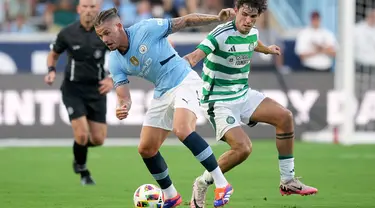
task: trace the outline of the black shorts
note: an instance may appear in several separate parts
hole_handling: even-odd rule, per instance
[[[67,110],[70,121],[78,118],[84,116],[89,120],[101,123],[106,123],[107,101],[105,95],[101,95],[98,91],[99,86],[95,85],[65,83],[61,86],[62,98],[63,102]]]

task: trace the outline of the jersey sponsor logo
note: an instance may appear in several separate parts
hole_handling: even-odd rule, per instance
[[[233,56],[229,56],[227,59],[229,65],[234,66],[246,65],[250,63],[250,57],[249,59],[248,55],[240,55],[236,56],[232,55]]]
[[[152,59],[150,58],[148,58],[144,64],[142,68],[140,73],[137,75],[140,77],[144,77],[148,75],[150,71],[151,68],[150,67],[152,63]]]
[[[130,59],[130,61],[134,66],[138,66],[139,64],[139,60],[134,56],[133,55]]]
[[[147,46],[146,45],[142,45],[139,47],[139,51],[141,54],[145,54],[148,50]]]
[[[235,118],[232,116],[228,116],[226,120],[227,123],[230,124],[234,124],[235,122]]]

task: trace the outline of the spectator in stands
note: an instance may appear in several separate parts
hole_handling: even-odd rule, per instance
[[[202,0],[204,1],[200,1],[200,5],[197,10],[198,13],[212,14],[216,14],[219,13],[222,8],[224,8],[224,4],[223,0]],[[215,26],[216,25],[212,24],[210,25],[209,25],[202,27],[199,28],[199,31],[204,32],[208,32],[212,31],[215,27]]]
[[[78,17],[77,13],[76,12],[76,6],[78,5],[78,1],[76,0],[48,0],[47,7],[45,15],[46,22],[49,27],[49,31],[52,32],[58,32],[64,27],[76,21]]]
[[[162,2],[164,5],[164,9],[167,14],[172,18],[187,15],[189,12],[186,4],[190,1],[184,0],[162,0]],[[193,2],[196,0],[189,0]]]
[[[139,22],[143,20],[148,19],[152,17],[151,2],[148,0],[140,0],[137,4],[137,15],[136,22]]]
[[[4,11],[5,12],[0,12],[0,33],[3,29],[4,25],[6,21],[6,17],[5,13],[6,15],[5,8],[5,0],[0,0],[0,11]]]
[[[321,27],[321,18],[319,12],[315,11],[311,13],[311,26],[304,29],[298,34],[296,41],[295,52],[300,58],[303,66],[306,71],[323,72],[328,72],[332,70],[333,64],[333,58],[336,56],[337,42],[333,33]]]
[[[14,21],[11,21],[9,25],[9,29],[8,32],[15,33],[31,33],[36,32],[36,29],[34,27],[27,23],[27,20],[23,14],[19,14]]]
[[[20,15],[21,15],[26,18],[29,18],[31,14],[31,1],[29,0],[5,0],[7,8],[6,6],[6,8],[9,21],[10,20],[14,20]],[[2,10],[1,12],[3,12]]]
[[[361,21],[355,25],[354,48],[355,53],[354,53],[356,65],[355,93],[358,99],[362,101],[367,92],[375,89],[375,43],[375,9],[370,9],[366,11],[366,17],[364,21]],[[365,125],[367,126],[361,127],[361,130],[364,130],[371,126]]]
[[[131,0],[103,0],[102,9],[100,10],[106,10],[115,7],[118,9],[118,13],[121,19],[124,26],[127,27],[128,27],[136,23],[137,13],[137,5]]]
[[[35,31],[35,30],[32,25],[29,24],[28,21],[31,15],[32,11],[32,1],[28,0],[2,0],[4,1],[0,1],[0,2],[4,8],[0,13],[3,13],[5,20],[2,28],[4,32],[10,32],[29,33]]]
[[[367,11],[366,19],[356,24],[355,29],[355,43],[354,41],[355,47],[355,59],[358,65],[363,65],[358,67],[362,67],[364,66],[371,67],[374,71],[375,67],[375,9],[372,9]]]

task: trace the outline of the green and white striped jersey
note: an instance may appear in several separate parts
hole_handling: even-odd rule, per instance
[[[248,77],[250,70],[250,60],[254,51],[254,50],[258,43],[258,30],[254,28],[246,35],[241,34],[236,28],[234,21],[232,21],[227,23],[219,25],[212,31],[208,35],[197,47],[206,53],[207,56],[204,61],[202,77],[204,82],[203,87],[201,102],[204,103],[219,101],[226,101],[238,99],[246,93],[249,87],[248,84]]]

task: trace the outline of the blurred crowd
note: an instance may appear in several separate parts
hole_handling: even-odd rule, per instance
[[[45,32],[55,32],[74,21],[78,18],[76,11],[76,6],[79,0],[0,0],[0,10],[6,12],[0,12],[0,32],[4,33],[8,32],[29,33],[44,31]],[[154,17],[163,17],[165,18],[182,16],[189,13],[196,12],[201,12],[211,14],[217,14],[223,8],[233,6],[235,0],[102,0],[102,9],[107,9],[113,7],[117,7],[120,15],[125,26],[131,25],[143,19]]]

